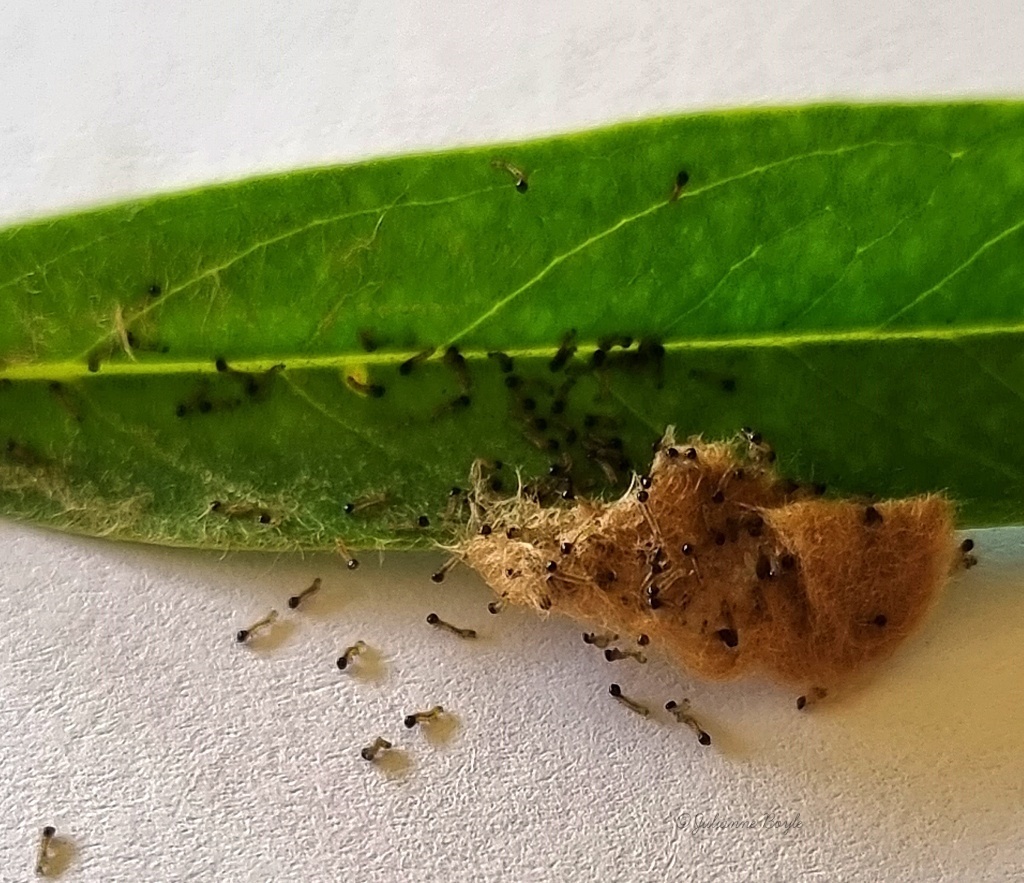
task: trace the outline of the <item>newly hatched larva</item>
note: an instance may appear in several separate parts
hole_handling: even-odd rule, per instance
[[[648,717],[650,713],[648,708],[624,695],[619,684],[614,683],[609,686],[609,694],[617,701],[643,717]]]
[[[434,347],[430,347],[403,361],[399,366],[398,371],[401,376],[409,375],[415,368],[419,364],[430,358],[437,349]]]
[[[463,638],[477,638],[477,632],[473,629],[457,627],[443,620],[435,613],[430,613],[426,618],[427,623],[432,625],[440,629],[446,630]]]
[[[321,589],[322,579],[318,577],[313,580],[312,584],[297,595],[289,597],[288,602],[288,607],[295,610],[305,599],[315,594]]]
[[[236,634],[236,642],[243,643],[247,642],[261,631],[271,626],[278,618],[278,612],[272,609],[267,615],[246,628],[240,629]]]
[[[470,392],[472,386],[465,357],[459,351],[457,347],[450,346],[446,348],[442,363],[456,374],[463,394]]]
[[[515,189],[521,193],[525,193],[529,188],[526,173],[519,167],[507,161],[495,159],[491,163],[492,167],[506,171],[513,177]]]
[[[814,687],[806,694],[799,696],[796,701],[796,706],[798,710],[803,710],[808,707],[813,705],[827,697],[828,693],[826,689],[821,687]]]
[[[684,699],[681,704],[671,700],[665,704],[665,709],[671,712],[675,717],[677,721],[686,725],[695,733],[701,745],[706,746],[711,745],[711,737],[700,725],[690,712],[690,705],[688,700]]]
[[[680,170],[677,174],[674,183],[673,189],[670,198],[670,202],[674,202],[678,200],[689,181],[689,173],[685,170]]]
[[[232,502],[219,500],[214,500],[209,505],[208,511],[229,519],[246,520],[251,520],[263,525],[273,525],[278,521],[270,510],[263,506],[245,501]]]
[[[583,641],[600,649],[604,649],[619,638],[618,634],[608,632],[600,633],[583,633]]]
[[[442,583],[448,572],[458,564],[461,560],[458,556],[454,556],[446,561],[440,568],[431,575],[431,580],[436,583]]]
[[[351,515],[359,513],[371,508],[381,506],[387,503],[389,495],[385,492],[380,492],[365,496],[354,501],[350,501],[343,506],[343,510],[345,514]]]
[[[340,538],[335,541],[335,552],[346,560],[346,565],[349,570],[356,570],[359,566],[359,561],[352,555],[343,541]]]
[[[345,376],[348,387],[360,395],[372,398],[381,398],[385,394],[386,389],[383,385],[371,383],[365,383],[351,375]]]
[[[436,705],[427,711],[418,712],[407,715],[404,719],[404,725],[408,728],[414,727],[420,723],[435,720],[444,713],[444,708],[440,705]]]
[[[345,649],[342,655],[338,657],[336,664],[338,669],[343,671],[348,669],[355,658],[366,651],[367,646],[362,640],[358,640],[352,645]]]
[[[575,341],[576,337],[575,329],[574,329],[565,334],[559,347],[555,355],[551,360],[549,364],[549,370],[554,373],[561,371],[573,357],[577,349]]]
[[[48,875],[49,871],[49,866],[51,846],[56,833],[55,827],[51,825],[47,825],[42,830],[37,853],[37,858],[35,866],[35,872],[40,875]]]
[[[631,658],[642,664],[647,663],[647,657],[643,652],[636,650],[624,650],[617,648],[609,648],[604,651],[605,660],[610,662],[622,660]]]
[[[364,747],[361,751],[361,756],[364,760],[369,761],[375,760],[380,752],[389,749],[393,747],[392,743],[382,737],[377,737],[371,745]]]

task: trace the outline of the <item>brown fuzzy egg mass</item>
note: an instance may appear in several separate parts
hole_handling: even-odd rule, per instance
[[[712,679],[759,673],[792,685],[831,685],[869,662],[886,656],[918,626],[960,557],[954,538],[954,506],[945,496],[931,495],[872,503],[820,497],[812,490],[778,478],[770,450],[758,440],[710,443],[695,439],[677,445],[670,428],[658,449],[648,476],[639,477],[623,498],[610,503],[579,499],[570,505],[544,506],[521,495],[498,499],[478,480],[473,531],[456,550],[506,601],[567,615],[591,626],[626,635],[641,635],[692,672]]]

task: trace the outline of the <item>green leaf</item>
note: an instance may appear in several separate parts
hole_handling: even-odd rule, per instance
[[[642,470],[664,425],[717,438],[754,425],[775,445],[786,474],[846,493],[897,495],[947,488],[972,524],[1018,522],[1024,514],[1024,269],[1024,103],[918,106],[834,106],[699,115],[645,122],[560,138],[299,172],[150,199],[5,230],[0,242],[0,510],[62,528],[154,542],[212,547],[281,548],[378,545],[408,547],[447,537],[461,514],[447,500],[477,456],[505,461],[496,477],[513,491],[516,467],[535,476],[568,452],[578,491],[608,492],[627,478],[625,462]],[[634,342],[592,362],[600,344],[623,334]],[[552,370],[552,360],[565,340],[579,348],[564,368]],[[514,358],[514,373],[506,374],[495,350]],[[381,493],[386,503],[359,508]]]

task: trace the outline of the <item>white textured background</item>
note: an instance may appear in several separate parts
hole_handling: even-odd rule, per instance
[[[30,879],[38,829],[51,822],[66,839],[64,881],[559,880],[1010,880],[1024,873],[1020,825],[1024,803],[1024,534],[1014,531],[976,533],[983,565],[955,581],[925,629],[884,671],[842,702],[798,715],[791,695],[763,685],[692,685],[662,664],[605,663],[568,622],[486,612],[487,589],[463,573],[436,587],[428,578],[438,556],[393,554],[381,568],[371,555],[354,574],[327,558],[230,557],[111,544],[0,522],[0,881]],[[285,3],[0,0],[0,221],[293,166],[542,133],[690,108],[842,98],[1024,95],[1024,9],[1018,0],[818,2],[487,3],[296,0]],[[652,706],[689,695],[715,740],[707,750],[663,713],[646,722],[616,705],[605,693],[612,679]],[[326,588],[259,649],[236,647],[232,634],[317,576]],[[437,702],[456,712],[457,726],[434,734],[404,730],[402,715]],[[333,659],[357,637],[379,649],[377,663],[361,675],[338,673]],[[395,737],[403,752],[383,771],[360,760],[358,750],[378,733]],[[433,631],[422,621],[429,610],[482,632],[475,644]],[[755,824],[744,830],[695,830],[696,820]],[[799,827],[768,828],[766,816]]]

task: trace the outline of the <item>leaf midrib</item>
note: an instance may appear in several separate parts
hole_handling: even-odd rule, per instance
[[[797,349],[802,347],[870,343],[886,344],[919,341],[941,341],[953,343],[988,337],[1010,337],[1024,333],[1024,322],[1010,325],[993,325],[945,327],[928,327],[900,330],[877,328],[847,331],[708,338],[661,342],[667,353],[700,350],[754,349],[759,348]],[[190,375],[219,373],[215,361],[209,359],[160,361],[148,360],[118,363],[105,362],[100,372],[92,372],[81,361],[57,361],[8,366],[0,371],[0,375],[11,380],[69,380],[110,376]],[[257,373],[281,365],[290,370],[335,370],[398,365],[421,353],[409,350],[374,353],[354,352],[320,356],[278,354],[234,360],[229,362],[231,371]],[[512,358],[542,360],[551,358],[555,346],[541,347],[507,348],[501,351]],[[469,361],[485,361],[493,350],[459,349],[460,354]],[[575,345],[580,353],[599,349],[599,341],[576,341]],[[443,361],[444,351],[439,350],[420,364]]]

